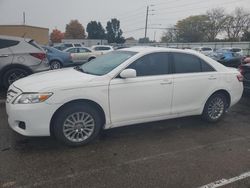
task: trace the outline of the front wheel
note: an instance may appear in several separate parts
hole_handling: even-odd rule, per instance
[[[67,105],[57,113],[54,123],[54,133],[57,139],[61,141],[67,145],[74,146],[78,146],[86,144],[95,139],[96,137],[99,133],[101,129],[101,119],[99,114],[97,110],[91,106],[87,104],[78,104],[72,103],[74,104]]]
[[[204,120],[208,121],[209,122],[216,122],[220,120],[224,115],[226,111],[227,106],[227,101],[225,95],[224,95],[220,93],[215,93],[217,94],[212,95],[208,100],[205,105],[202,116]]]

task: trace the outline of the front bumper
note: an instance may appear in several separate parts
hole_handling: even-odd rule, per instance
[[[50,122],[52,118],[53,115],[58,108],[58,106],[45,103],[31,104],[18,104],[6,103],[6,109],[8,117],[8,122],[11,128],[15,131],[25,136],[50,136]],[[25,129],[20,127],[20,122],[24,122],[25,124]]]

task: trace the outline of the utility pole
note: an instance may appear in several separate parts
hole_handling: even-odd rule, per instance
[[[156,11],[149,8],[155,6],[152,4],[150,5],[147,6],[146,15],[146,21],[145,28],[145,32],[144,41],[147,37],[148,23],[148,19],[149,15],[155,15],[153,14],[148,14],[151,12]]]
[[[148,18],[149,10],[149,6],[147,6],[146,15],[146,19],[145,30],[145,34],[144,41],[147,37],[147,33],[148,25]]]
[[[26,19],[25,12],[23,12],[23,25],[27,24],[26,23]]]

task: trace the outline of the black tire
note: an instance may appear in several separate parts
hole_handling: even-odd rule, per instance
[[[96,58],[97,57],[90,57],[88,60],[88,62]]]
[[[50,62],[50,66],[51,70],[61,69],[62,67],[62,63],[60,61],[54,60]]]
[[[2,79],[3,77],[3,86],[6,88],[8,88],[11,84],[17,80],[25,77],[29,75],[30,73],[30,72],[22,68],[12,68],[8,70],[4,73]]]
[[[226,111],[228,106],[227,101],[227,100],[226,96],[222,93],[215,93],[210,97],[206,103],[203,111],[202,118],[208,122],[213,123],[220,121],[223,117]]]
[[[76,104],[77,103],[73,103],[65,106],[57,112],[57,113],[53,122],[53,131],[56,138],[60,141],[67,145],[72,146],[79,146],[84,145],[95,139],[98,135],[101,129],[102,125],[101,117],[99,113],[95,108],[88,104],[84,103]],[[90,115],[93,118],[94,122],[94,128],[92,132],[86,139],[79,141],[73,141],[66,137],[65,132],[64,134],[65,128],[65,122],[68,122],[67,119],[76,113],[82,113]],[[77,131],[76,129],[78,129],[76,123],[69,129],[75,129],[73,130],[69,130],[74,133],[72,134],[74,135],[69,134],[69,137],[77,137],[73,134],[78,134],[79,135],[84,133],[80,131],[79,132],[75,132],[73,131]]]

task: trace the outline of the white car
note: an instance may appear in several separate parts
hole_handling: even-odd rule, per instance
[[[113,47],[108,45],[95,45],[97,46],[93,46],[90,48],[94,51],[99,52],[103,54],[105,54],[109,52],[114,51]]]
[[[19,80],[9,87],[6,104],[9,125],[17,132],[26,136],[44,136],[55,135],[57,139],[69,145],[80,145],[85,144],[94,139],[99,133],[101,129],[108,129],[127,125],[195,115],[200,115],[209,122],[217,122],[222,118],[226,110],[240,100],[243,91],[242,76],[237,69],[228,68],[205,56],[192,50],[183,50],[148,47],[137,47],[110,52],[78,67],[41,73]]]

